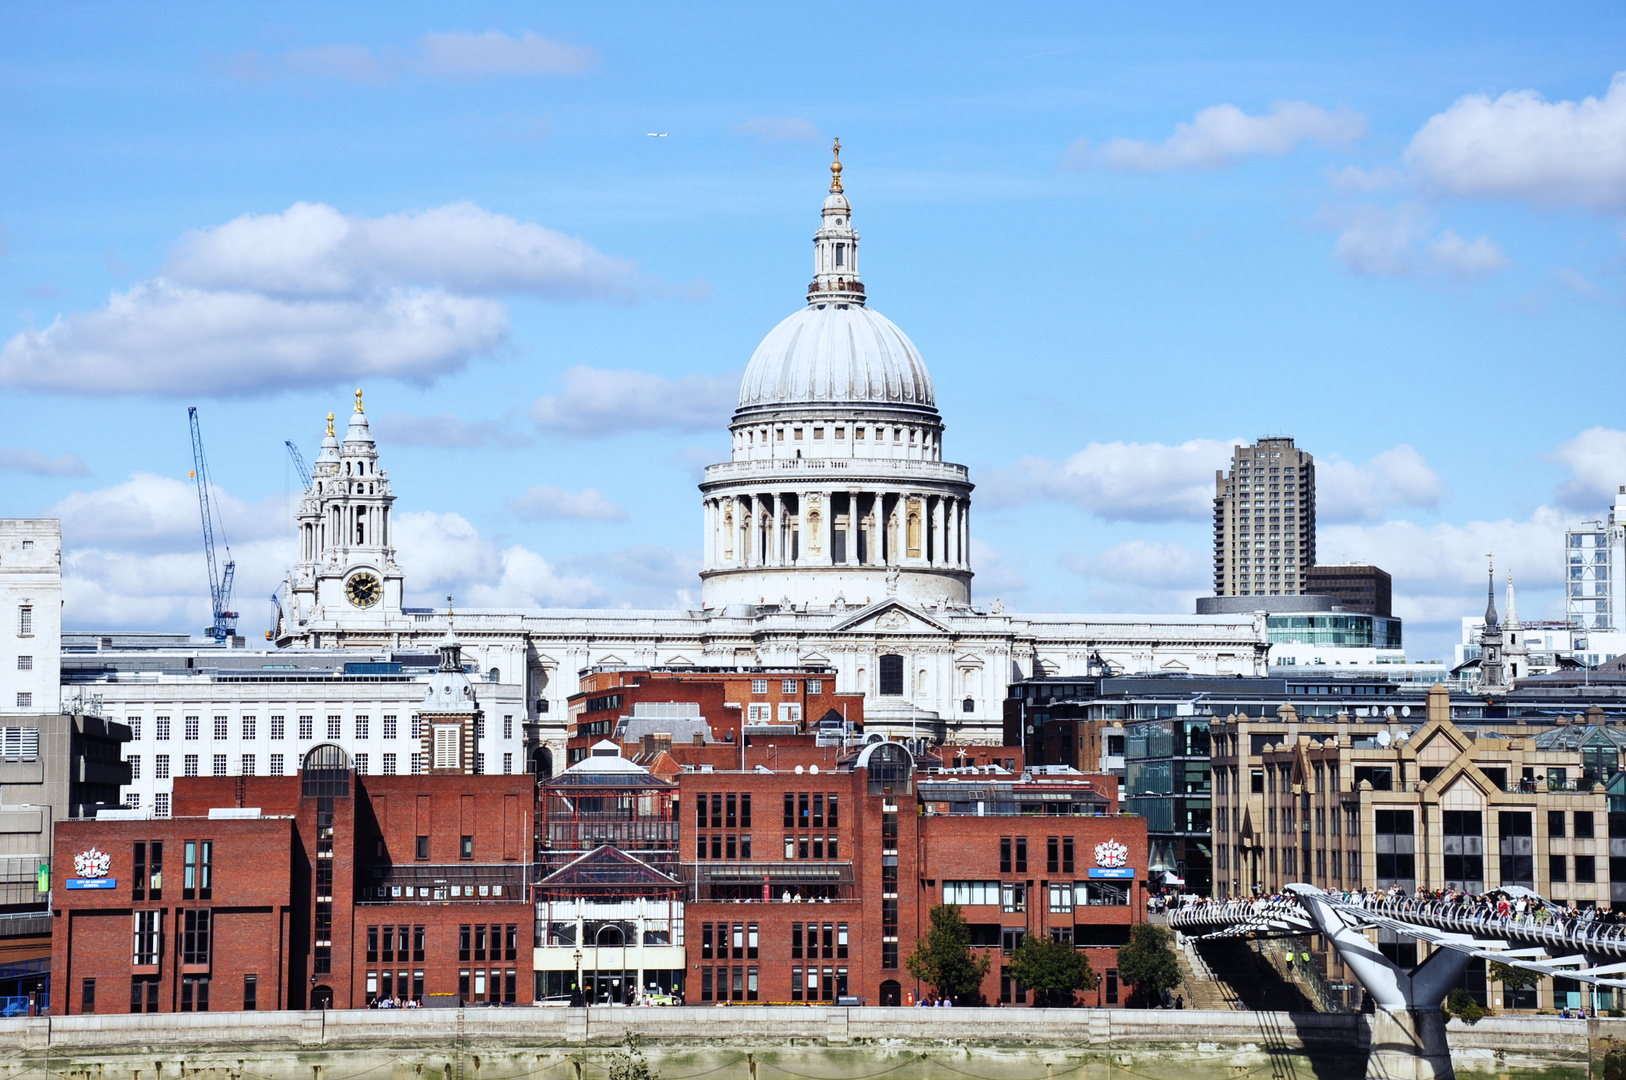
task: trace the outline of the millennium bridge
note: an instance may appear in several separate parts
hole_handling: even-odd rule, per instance
[[[1192,903],[1169,912],[1167,924],[1192,938],[1322,934],[1363,987],[1376,1008],[1367,1071],[1368,1080],[1454,1080],[1441,1001],[1459,981],[1469,961],[1478,957],[1538,973],[1607,987],[1626,988],[1626,925],[1563,915],[1536,894],[1524,890],[1528,911],[1504,916],[1478,902],[1382,897],[1349,899],[1304,883],[1285,886],[1289,899],[1246,899]],[[1370,929],[1383,929],[1430,944],[1430,954],[1409,972],[1391,961],[1366,934]]]

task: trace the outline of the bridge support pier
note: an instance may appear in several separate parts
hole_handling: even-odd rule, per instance
[[[1374,1006],[1367,1080],[1455,1080],[1441,1004],[1449,990],[1457,984],[1470,959],[1466,953],[1440,947],[1409,974],[1387,959],[1347,914],[1334,905],[1325,892],[1311,885],[1295,884],[1287,887],[1373,999]]]
[[[1377,1006],[1371,1019],[1371,1041],[1366,1075],[1369,1080],[1455,1080],[1443,1013],[1437,1005],[1430,1009],[1394,1009]]]

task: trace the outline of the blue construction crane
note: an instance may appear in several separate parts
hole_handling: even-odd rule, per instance
[[[235,567],[223,530],[219,530],[226,560],[218,570],[215,547],[216,517],[196,407],[188,407],[194,460],[193,476],[197,485],[211,595],[213,623],[204,630],[205,635],[217,641],[224,641],[234,636],[238,614],[230,609]]]
[[[313,481],[311,472],[296,444],[290,440],[285,440],[285,445],[295,467],[296,472],[307,491],[311,486]]]

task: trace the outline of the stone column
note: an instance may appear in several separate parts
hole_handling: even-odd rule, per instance
[[[932,540],[930,548],[931,558],[930,562],[934,566],[947,566],[947,555],[945,541],[945,505],[943,496],[937,496],[932,508]]]
[[[746,536],[745,522],[746,508],[742,500],[737,496],[730,496],[734,515],[733,538],[735,549],[734,566],[743,567],[747,565],[745,544]]]

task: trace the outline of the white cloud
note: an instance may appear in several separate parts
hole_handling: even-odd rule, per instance
[[[1389,166],[1380,166],[1368,169],[1353,165],[1347,165],[1339,169],[1326,172],[1329,184],[1333,189],[1342,192],[1374,193],[1392,189],[1404,182],[1404,174],[1399,170]]]
[[[177,282],[210,290],[243,290],[288,297],[365,295],[382,288],[431,285],[464,295],[524,293],[559,299],[634,296],[638,277],[632,262],[603,255],[583,240],[462,201],[427,210],[367,218],[345,214],[326,204],[302,202],[279,214],[246,214],[215,228],[187,233],[165,272]]]
[[[64,623],[81,628],[185,628],[196,631],[210,621],[210,600],[196,490],[190,481],[138,472],[117,485],[69,495],[44,512],[63,521]],[[249,504],[217,488],[213,492],[221,527],[220,558],[226,559],[226,541],[237,565],[233,607],[245,614],[239,628],[249,635],[269,625],[270,597],[294,555],[292,509],[280,497]]]
[[[1428,243],[1426,249],[1429,261],[1438,269],[1461,280],[1470,280],[1492,275],[1510,265],[1510,261],[1496,244],[1483,234],[1471,241],[1465,240],[1454,231],[1449,229]]]
[[[89,470],[79,456],[71,453],[49,456],[39,451],[19,446],[0,447],[0,472],[10,471],[42,476],[66,477],[89,475]]]
[[[0,385],[98,395],[126,393],[247,395],[382,376],[427,383],[505,345],[508,332],[507,310],[492,294],[525,293],[558,299],[634,295],[638,276],[630,263],[603,255],[579,239],[465,203],[377,218],[347,216],[327,205],[299,203],[283,213],[240,217],[217,228],[187,233],[165,273],[113,294],[104,308],[62,316],[45,329],[21,331],[0,349]]]
[[[553,520],[615,521],[628,518],[626,509],[606,498],[599,488],[589,487],[574,493],[553,486],[539,485],[531,487],[526,495],[506,501],[513,514],[523,519],[544,521]]]
[[[1487,94],[1470,94],[1429,119],[1412,139],[1404,154],[1408,166],[1433,189],[1448,195],[1517,200],[1545,207],[1571,207],[1612,214],[1626,211],[1626,71],[1615,75],[1604,98],[1549,102],[1534,90],[1508,92],[1493,100]]]
[[[1557,489],[1557,499],[1561,506],[1592,516],[1602,516],[1615,504],[1621,485],[1626,484],[1626,432],[1599,426],[1584,431],[1552,452],[1551,459],[1568,467],[1573,475]]]
[[[982,480],[985,500],[995,505],[1012,505],[1038,498],[1049,498],[1076,506],[1104,519],[1149,522],[1176,520],[1205,520],[1211,516],[1215,469],[1227,466],[1232,447],[1240,441],[1198,439],[1179,444],[1093,443],[1061,462],[1043,458],[1026,457],[1014,469],[990,471]]]
[[[385,65],[368,47],[357,45],[325,45],[291,49],[281,57],[288,70],[297,75],[337,78],[358,83],[381,83],[389,80],[390,74]]]
[[[799,141],[814,142],[822,141],[823,137],[812,121],[800,117],[770,118],[752,118],[735,126],[735,132],[767,142]]]
[[[1350,272],[1370,276],[1422,277],[1442,275],[1465,281],[1495,274],[1511,263],[1496,243],[1483,235],[1468,242],[1449,229],[1430,238],[1431,220],[1420,208],[1409,204],[1393,208],[1365,205],[1331,212],[1323,216],[1324,223],[1340,231],[1332,250],[1332,258]]]
[[[1162,589],[1200,589],[1211,576],[1211,561],[1208,554],[1178,543],[1145,541],[1136,539],[1113,546],[1092,557],[1078,557],[1071,561],[1072,568],[1079,573],[1106,581]]]
[[[725,423],[738,396],[738,376],[686,375],[675,380],[651,373],[575,366],[561,374],[561,392],[538,398],[531,403],[529,414],[540,430],[559,438],[595,438],[646,430],[711,431]]]
[[[436,78],[467,79],[504,76],[569,75],[582,73],[596,66],[599,54],[591,48],[565,44],[526,30],[516,35],[488,30],[484,32],[430,32],[419,39],[415,53],[375,49],[369,46],[332,44],[293,48],[271,56],[254,49],[242,51],[218,65],[229,75],[253,83],[268,83],[280,77],[331,79],[370,85],[386,84],[405,72]]]
[[[604,592],[589,576],[562,574],[541,555],[517,544],[504,548],[481,536],[476,528],[460,514],[424,511],[401,513],[396,518],[397,561],[406,569],[408,589],[420,596],[454,595],[457,605],[507,608],[577,606],[601,602]]]
[[[1318,524],[1345,521],[1378,521],[1392,508],[1402,506],[1429,508],[1437,506],[1444,492],[1443,482],[1410,445],[1401,445],[1377,455],[1363,466],[1330,456],[1316,462],[1316,510]]]
[[[1528,520],[1476,521],[1419,525],[1401,519],[1373,524],[1335,524],[1317,529],[1317,561],[1322,564],[1371,563],[1388,571],[1394,579],[1397,614],[1426,621],[1447,621],[1483,610],[1487,553],[1493,553],[1498,572],[1498,591],[1505,585],[1505,570],[1512,569],[1521,588],[1554,588],[1562,583],[1560,558],[1566,517],[1556,509],[1541,506]]]
[[[512,430],[512,417],[506,416],[497,420],[465,420],[449,412],[433,415],[419,415],[400,413],[384,414],[371,421],[371,427],[377,440],[394,445],[451,448],[470,448],[494,445],[509,447],[527,444],[531,439]]]
[[[1553,275],[1565,288],[1585,298],[1594,300],[1602,298],[1602,291],[1598,285],[1590,280],[1583,274],[1571,268],[1566,267],[1554,270]]]
[[[1278,102],[1264,115],[1249,115],[1230,103],[1200,109],[1191,122],[1178,124],[1174,133],[1160,144],[1124,138],[1111,139],[1092,153],[1084,142],[1075,145],[1073,153],[1076,162],[1094,161],[1121,172],[1155,172],[1173,170],[1212,170],[1227,167],[1242,158],[1256,156],[1283,157],[1307,141],[1336,146],[1356,141],[1368,132],[1364,115],[1341,108],[1332,111],[1306,102]]]
[[[555,74],[577,74],[591,69],[597,62],[597,53],[594,49],[560,43],[526,30],[515,37],[494,30],[481,33],[461,32],[430,32],[421,39],[417,69],[426,74],[459,78]]]

